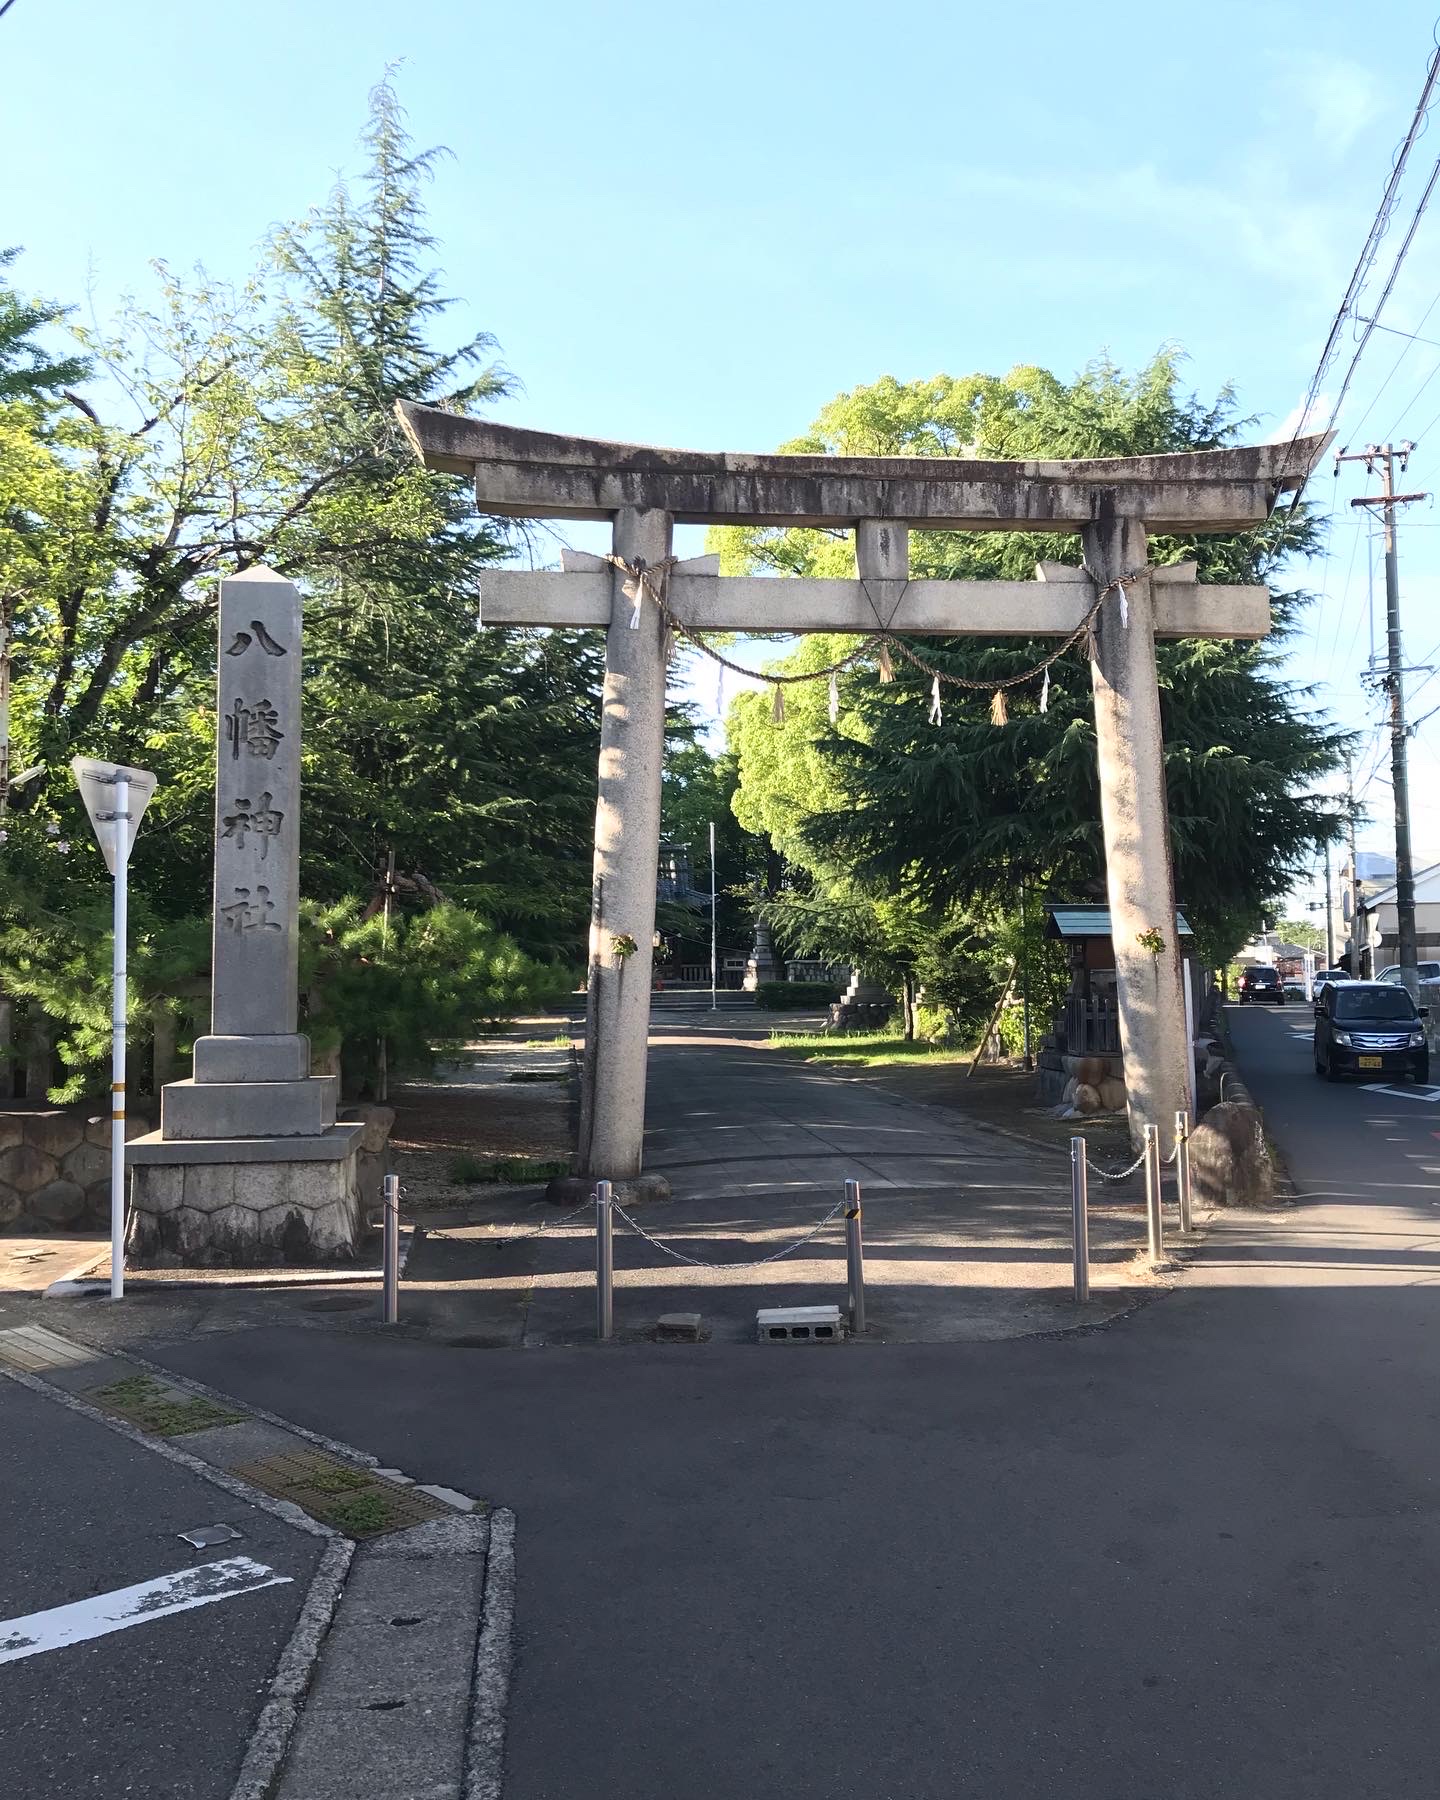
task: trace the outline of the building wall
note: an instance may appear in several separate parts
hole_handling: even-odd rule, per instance
[[[1362,974],[1375,975],[1380,969],[1398,962],[1398,926],[1397,907],[1392,903],[1383,903],[1377,909],[1363,913],[1367,932],[1362,938],[1364,953]],[[1421,960],[1440,960],[1440,901],[1416,901],[1417,956]]]

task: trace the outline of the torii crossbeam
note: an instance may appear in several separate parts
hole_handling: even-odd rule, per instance
[[[1083,569],[1042,562],[1034,582],[909,580],[909,529],[1080,533],[1087,567],[1106,585],[1126,575],[1125,606],[1102,606],[1094,622],[1092,674],[1109,900],[1132,1135],[1153,1122],[1168,1136],[1190,1093],[1185,1032],[1154,650],[1155,637],[1261,638],[1270,628],[1268,591],[1197,583],[1193,565],[1148,569],[1147,535],[1235,532],[1263,522],[1282,493],[1298,491],[1330,439],[1322,435],[1255,447],[1151,457],[1043,462],[696,453],[532,432],[401,402],[399,421],[424,464],[472,477],[480,511],[510,517],[612,519],[614,554],[631,572],[571,551],[559,572],[499,570],[483,578],[484,624],[607,629],[595,844],[586,1066],[577,1174],[623,1180],[641,1171],[668,637],[659,607],[635,602],[633,572],[669,562],[674,523],[855,528],[857,579],[721,578],[717,558],[700,557],[669,568],[665,605],[690,630],[1070,637],[1094,604],[1098,589]]]

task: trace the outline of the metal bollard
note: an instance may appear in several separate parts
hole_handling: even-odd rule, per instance
[[[866,1330],[861,1193],[859,1181],[846,1180],[844,1185],[848,1300],[851,1334],[861,1336]]]
[[[1182,1110],[1176,1113],[1175,1129],[1176,1135],[1176,1179],[1180,1230],[1184,1235],[1192,1232],[1190,1167],[1188,1142],[1189,1134],[1189,1114]]]
[[[1075,1302],[1079,1304],[1087,1303],[1089,1296],[1088,1190],[1087,1144],[1083,1135],[1070,1138],[1072,1185],[1072,1229]]]
[[[1161,1174],[1158,1127],[1148,1124],[1144,1128],[1144,1150],[1149,1258],[1151,1263],[1158,1266],[1163,1259],[1163,1236]]]
[[[608,1341],[613,1334],[613,1237],[612,1184],[607,1180],[597,1182],[594,1195],[596,1206],[596,1276],[597,1340]]]
[[[391,1174],[384,1177],[383,1183],[382,1260],[382,1322],[387,1325],[398,1323],[399,1239],[399,1176]]]

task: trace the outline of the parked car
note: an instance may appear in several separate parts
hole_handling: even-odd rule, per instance
[[[1416,1082],[1429,1082],[1429,1054],[1423,1022],[1430,1009],[1416,1007],[1407,990],[1395,984],[1375,981],[1328,984],[1315,1010],[1314,1063],[1316,1074],[1333,1081],[1352,1074],[1377,1078],[1407,1075]]]
[[[1239,995],[1242,1004],[1258,1001],[1266,1001],[1281,1005],[1285,1003],[1284,987],[1278,970],[1271,966],[1257,964],[1244,969],[1239,980]]]
[[[1421,981],[1440,980],[1440,961],[1422,961],[1417,964],[1418,977]],[[1379,982],[1390,984],[1402,984],[1402,973],[1400,965],[1392,965],[1381,970],[1374,979]]]

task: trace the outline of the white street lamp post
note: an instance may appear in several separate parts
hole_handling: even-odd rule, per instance
[[[156,787],[153,773],[77,756],[71,765],[113,881],[111,1184],[111,1299],[123,1298],[124,1263],[126,1111],[128,864],[141,817]]]

